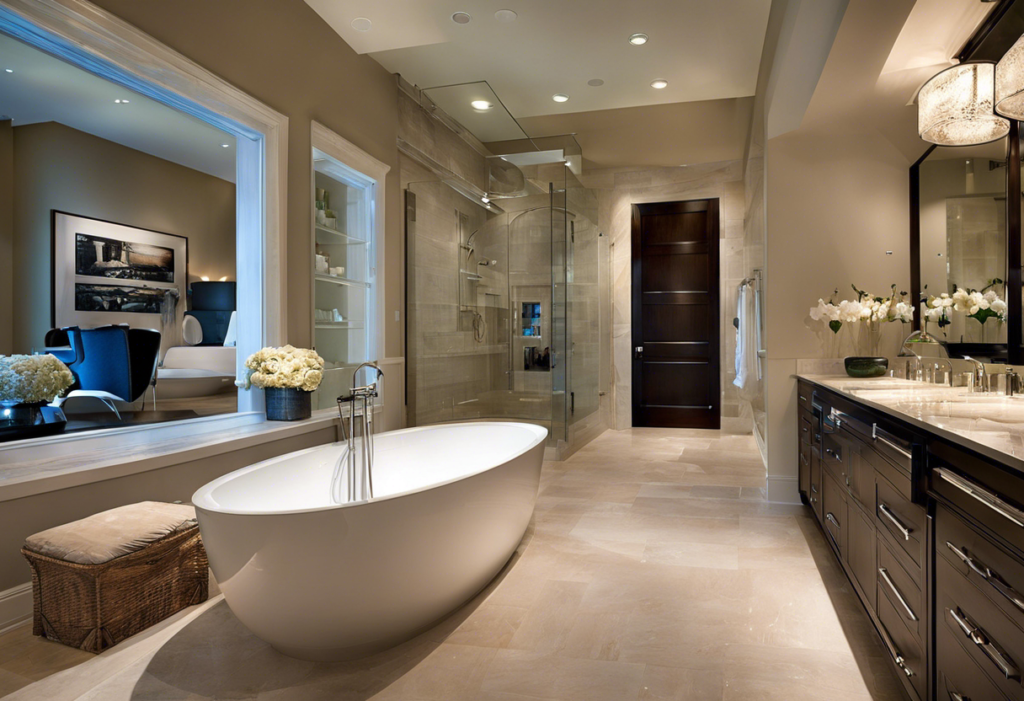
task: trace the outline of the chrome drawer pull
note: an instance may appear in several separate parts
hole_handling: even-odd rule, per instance
[[[902,606],[905,610],[910,620],[915,622],[919,620],[910,607],[889,576],[886,568],[883,567],[878,570],[882,578],[895,595]]]
[[[818,493],[818,489],[816,485],[812,484],[811,484],[810,488],[812,493]]]
[[[997,666],[1007,679],[1016,680],[1020,678],[1020,673],[1006,654],[993,643],[986,635],[983,630],[972,624],[958,607],[956,611],[946,608],[964,634],[981,649],[984,654]]]
[[[798,395],[801,402],[805,402],[807,401],[806,397],[802,395]]]
[[[1009,504],[992,492],[966,479],[949,469],[939,467],[934,470],[938,476],[983,504],[1011,521],[1020,527],[1024,528],[1024,512]]]
[[[951,701],[971,701],[969,697],[965,697],[957,692],[950,691],[949,696]]]
[[[842,464],[842,459],[839,451],[833,450],[829,448],[825,449],[826,454],[830,456],[838,462]]]
[[[911,677],[914,673],[906,665],[902,655],[891,640],[883,625],[879,629],[883,641],[895,663],[904,672],[906,676]]]
[[[946,546],[975,572],[986,581],[1017,608],[1024,612],[1024,598],[1002,579],[998,574],[982,563],[969,555],[966,551],[959,549],[947,540]]]
[[[880,435],[879,434],[880,430],[876,424],[872,424],[872,439],[879,441],[901,454],[909,460],[913,460],[913,454],[902,447]],[[885,433],[883,429],[882,433]]]
[[[826,519],[836,526],[837,528],[841,528],[841,526],[840,525],[831,512],[826,513]]]
[[[902,534],[908,542],[913,529],[908,528],[900,521],[886,504],[880,503],[878,507],[880,512],[889,520],[891,521]]]

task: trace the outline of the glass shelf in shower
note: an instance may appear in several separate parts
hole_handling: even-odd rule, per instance
[[[338,230],[320,225],[316,225],[316,242],[321,245],[366,245],[368,241],[347,234]]]
[[[358,330],[366,328],[363,323],[355,322],[316,322],[315,328],[319,330]]]
[[[318,273],[315,276],[316,281],[340,285],[362,287],[369,287],[369,283],[364,282],[347,278],[328,275]]]

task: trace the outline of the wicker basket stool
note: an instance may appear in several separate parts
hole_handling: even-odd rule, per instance
[[[192,506],[155,502],[143,502],[110,510],[29,536],[22,550],[32,569],[34,611],[33,634],[91,652],[98,653],[189,606],[208,599],[208,561]]]

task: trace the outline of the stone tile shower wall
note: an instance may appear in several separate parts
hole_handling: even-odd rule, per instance
[[[598,193],[598,227],[611,237],[612,297],[612,352],[614,408],[614,428],[623,429],[632,426],[631,280],[631,204],[720,198],[721,369],[723,429],[738,433],[750,433],[749,403],[743,401],[733,384],[736,335],[733,320],[736,314],[738,284],[747,276],[750,255],[747,251],[744,236],[745,190],[741,160],[682,167],[638,170],[610,169],[590,172],[583,179],[584,184]]]

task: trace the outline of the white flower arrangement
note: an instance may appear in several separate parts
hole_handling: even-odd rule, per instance
[[[269,388],[294,388],[309,392],[316,390],[323,378],[324,360],[313,350],[296,348],[290,345],[279,348],[267,347],[249,356],[244,364],[248,370],[244,384],[245,390],[253,386],[264,389]]]
[[[954,308],[958,311],[965,312],[968,317],[976,319],[983,324],[991,317],[996,317],[1001,323],[1006,320],[1007,305],[998,295],[995,290],[986,288],[986,291],[968,290],[958,287],[951,297]],[[989,288],[1003,281],[997,279],[992,281]]]
[[[826,321],[833,333],[838,333],[843,324],[862,322],[895,322],[909,323],[913,321],[914,307],[905,300],[906,293],[896,293],[896,286],[893,284],[890,296],[885,298],[874,296],[853,286],[858,295],[857,299],[841,301],[837,304],[830,300],[829,303],[819,298],[818,305],[810,310],[810,318],[815,321]],[[833,299],[838,293],[838,288],[833,295]]]
[[[74,377],[66,365],[51,354],[44,355],[22,355],[0,356],[0,401],[18,403],[30,403],[51,402],[68,390],[74,383]]]

